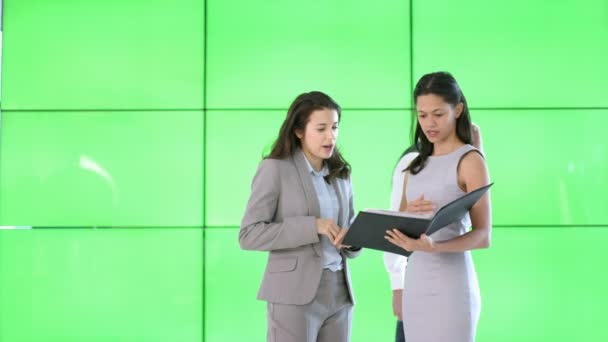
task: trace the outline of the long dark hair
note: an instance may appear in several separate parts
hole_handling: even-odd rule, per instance
[[[294,132],[299,129],[304,132],[310,116],[316,110],[328,109],[337,111],[339,121],[341,117],[341,108],[331,97],[324,93],[319,91],[311,91],[311,92],[300,94],[293,102],[288,110],[287,115],[280,130],[279,135],[272,147],[270,154],[264,158],[277,159],[284,159],[290,156],[299,148],[301,148],[301,142]],[[332,155],[326,162],[330,173],[325,178],[328,183],[335,177],[346,179],[350,176],[351,168],[348,162],[344,159],[336,146]]]
[[[416,86],[413,95],[415,104],[419,96],[424,95],[433,94],[438,96],[455,108],[459,103],[463,103],[463,110],[460,116],[456,120],[456,135],[464,144],[472,144],[471,123],[469,110],[466,99],[455,79],[449,72],[437,72],[427,74],[421,77]],[[419,173],[425,166],[427,159],[433,153],[434,145],[428,140],[421,127],[417,119],[417,114],[414,109],[412,120],[416,122],[416,126],[413,143],[420,154],[415,158],[406,170],[410,171],[413,175]]]

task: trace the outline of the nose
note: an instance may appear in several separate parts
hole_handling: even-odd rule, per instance
[[[330,129],[329,132],[328,137],[331,139],[335,139],[337,135],[337,130]]]
[[[437,122],[436,123],[436,118],[429,116],[427,119],[426,124],[427,122],[427,127],[431,128],[435,127]]]

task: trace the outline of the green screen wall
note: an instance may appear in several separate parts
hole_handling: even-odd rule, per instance
[[[608,304],[608,278],[602,270],[608,238],[608,212],[605,197],[608,187],[608,144],[604,136],[608,121],[608,99],[604,82],[608,77],[608,4],[605,0],[513,1],[498,3],[475,0],[383,0],[379,1],[111,0],[4,0],[3,12],[0,137],[0,342],[263,341],[266,335],[265,303],[255,299],[267,254],[239,250],[238,229],[258,163],[273,143],[290,102],[301,92],[320,89],[331,95],[344,107],[338,144],[352,166],[356,209],[389,206],[393,167],[410,141],[411,89],[422,74],[443,69],[454,73],[466,95],[474,122],[481,127],[484,149],[494,186],[492,193],[494,231],[491,249],[473,252],[482,292],[482,312],[476,341],[608,341],[608,329],[603,328],[603,310]],[[392,341],[395,331],[389,280],[379,252],[367,250],[350,264],[356,297],[352,341]]]

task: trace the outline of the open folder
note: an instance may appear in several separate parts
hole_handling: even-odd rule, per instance
[[[363,247],[409,256],[411,253],[391,243],[385,239],[386,231],[396,228],[404,234],[412,238],[418,238],[423,234],[430,235],[442,228],[464,217],[474,205],[493,184],[492,183],[473,191],[445,205],[433,214],[422,214],[374,209],[369,209],[359,212],[353,223],[350,227],[342,243],[351,246]]]

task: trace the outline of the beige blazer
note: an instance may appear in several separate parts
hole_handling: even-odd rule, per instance
[[[315,221],[320,215],[319,203],[313,183],[302,152],[298,150],[292,156],[282,160],[266,159],[261,162],[253,180],[251,193],[244,216],[241,223],[239,235],[239,242],[242,249],[249,250],[270,251],[258,298],[274,303],[303,305],[311,302],[314,298],[320,281],[322,270],[322,248]],[[332,182],[340,204],[338,226],[345,228],[349,227],[354,217],[353,197],[350,179],[335,178]],[[356,257],[361,251],[341,250],[349,293],[354,304],[349,272],[346,259]]]

